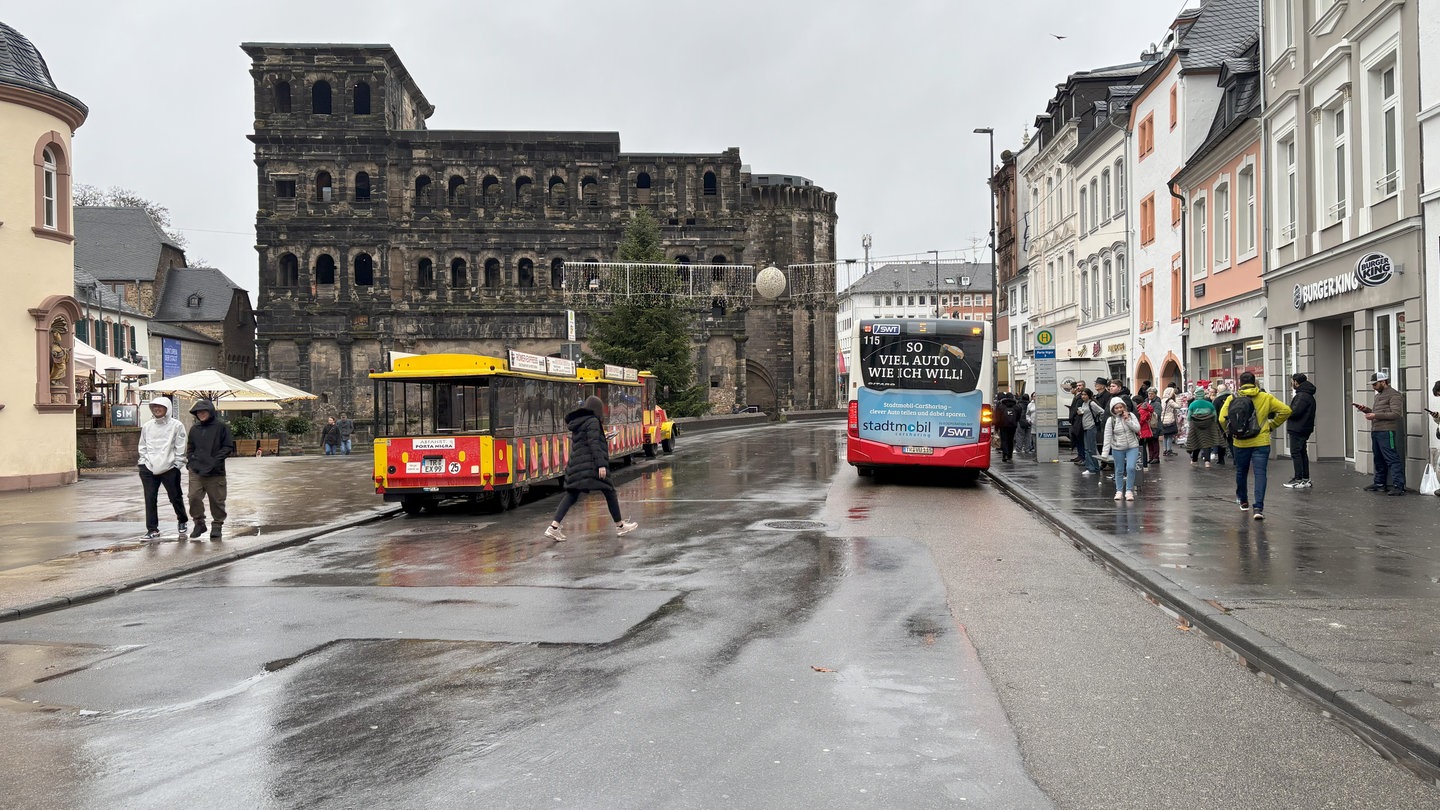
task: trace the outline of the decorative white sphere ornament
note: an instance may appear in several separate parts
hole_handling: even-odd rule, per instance
[[[776,298],[784,292],[787,282],[783,271],[774,266],[769,266],[760,271],[755,280],[756,291],[765,298],[770,299]]]

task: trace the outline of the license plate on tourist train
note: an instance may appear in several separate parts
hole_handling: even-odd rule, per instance
[[[933,455],[934,451],[934,447],[924,446],[906,446],[901,449],[904,454],[925,455]]]
[[[442,457],[422,457],[421,470],[422,474],[442,474],[445,470],[445,459]]]

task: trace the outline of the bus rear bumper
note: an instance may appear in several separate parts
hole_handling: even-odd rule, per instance
[[[847,437],[847,462],[853,466],[862,467],[928,467],[989,469],[991,453],[987,430],[984,440],[980,443],[946,448],[936,447],[930,455],[906,453],[901,448],[852,436]]]

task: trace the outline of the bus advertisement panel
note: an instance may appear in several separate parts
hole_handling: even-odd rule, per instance
[[[988,325],[978,321],[936,319],[861,321],[852,357],[856,358],[857,381],[850,405],[846,459],[864,475],[881,466],[945,466],[978,470],[988,468],[992,410],[985,400],[989,370],[986,353]]]

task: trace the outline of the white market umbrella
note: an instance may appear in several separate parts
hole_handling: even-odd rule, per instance
[[[98,351],[79,338],[74,338],[74,361],[76,370],[93,371],[103,376],[108,370],[118,369],[121,377],[153,376],[154,371]]]
[[[279,399],[269,392],[261,390],[212,368],[160,380],[140,386],[139,390],[150,393],[166,393],[181,394],[190,398],[215,400],[228,396],[232,398],[240,397],[250,401],[265,401],[274,402]]]
[[[278,401],[267,399],[257,399],[252,397],[238,396],[223,396],[212,400],[217,409],[223,411],[274,411],[281,410],[281,406]]]
[[[278,401],[285,402],[300,400],[318,399],[318,396],[281,382],[262,377],[256,377],[246,382],[253,387],[264,391],[278,398]]]

